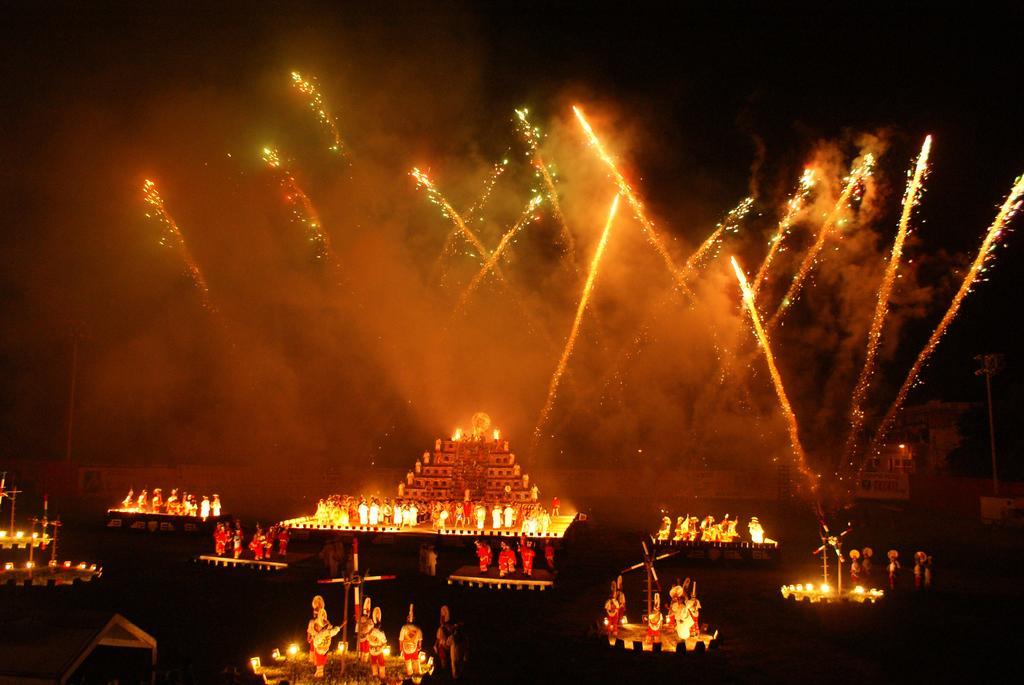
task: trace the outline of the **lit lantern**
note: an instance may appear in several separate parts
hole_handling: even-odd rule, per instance
[[[280,649],[276,648],[272,651],[271,657],[276,662],[280,662],[284,661],[285,657],[281,654]]]
[[[453,434],[452,440],[456,441],[461,440],[462,436],[462,429],[460,428],[456,428]]]
[[[299,650],[299,648],[297,644],[293,643],[288,648],[288,655],[293,656],[297,654]]]
[[[13,569],[13,563],[9,562],[8,562],[4,564],[4,571],[8,571]]]
[[[500,430],[496,428],[493,431],[493,440],[498,441],[500,438]]]
[[[386,657],[390,656],[391,652],[390,647],[389,645],[385,645],[383,648],[383,655]]]
[[[261,660],[259,656],[255,657],[252,657],[249,661],[250,666],[255,674],[259,674],[261,667]]]
[[[24,532],[22,531],[17,531],[15,535],[16,538],[20,539],[24,537]]]

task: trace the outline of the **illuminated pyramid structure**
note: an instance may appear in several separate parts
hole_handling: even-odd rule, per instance
[[[468,494],[469,500],[496,500],[504,502],[535,500],[536,488],[531,486],[528,474],[522,473],[507,440],[501,440],[499,431],[491,428],[491,419],[486,413],[478,412],[472,417],[472,433],[466,434],[458,428],[450,440],[436,439],[433,452],[424,452],[421,459],[416,461],[415,470],[407,473],[406,482],[399,485],[398,497],[427,500],[464,500]]]

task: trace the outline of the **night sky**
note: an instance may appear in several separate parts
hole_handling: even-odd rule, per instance
[[[415,164],[430,166],[463,207],[491,162],[517,146],[511,111],[526,103],[560,150],[568,149],[568,106],[579,101],[596,117],[663,230],[692,247],[743,194],[754,193],[770,219],[819,141],[838,141],[852,159],[857,138],[866,132],[883,139],[877,254],[892,242],[905,173],[925,134],[935,135],[932,171],[907,253],[921,265],[914,277],[931,288],[931,299],[906,318],[882,366],[886,385],[897,385],[960,282],[951,270],[968,262],[1016,176],[1024,171],[1024,100],[1020,96],[1019,14],[935,15],[902,7],[842,13],[790,8],[773,12],[727,3],[717,11],[673,11],[668,3],[589,10],[581,3],[216,3],[102,3],[97,7],[16,2],[2,4],[0,118],[0,308],[0,457],[63,457],[72,339],[80,331],[76,453],[82,460],[160,463],[293,452],[362,463],[370,452],[398,465],[477,408],[485,408],[525,446],[554,358],[537,353],[521,362],[535,373],[519,387],[472,355],[509,356],[468,340],[457,361],[422,355],[429,369],[366,353],[392,329],[360,323],[365,304],[333,308],[322,281],[311,280],[301,247],[282,245],[288,221],[251,151],[270,139],[288,147],[344,258],[361,259],[363,248],[426,225],[443,235],[445,225],[403,174]],[[1017,234],[1011,234],[926,370],[911,404],[933,398],[982,402],[984,385],[973,376],[974,354],[1006,352],[1008,366],[993,388],[1007,420],[1021,391],[1018,277],[1024,262]],[[198,307],[175,262],[152,243],[156,230],[144,217],[138,189],[145,177],[156,178],[211,281],[225,324]],[[349,167],[323,159],[317,128],[287,85],[291,69],[317,74],[356,158]],[[824,375],[833,363],[827,349],[798,350],[810,338],[780,334],[784,373],[792,377],[798,413],[818,403],[801,363]],[[395,251],[378,284],[367,272],[364,292],[424,282],[426,271],[398,269],[432,247],[414,236]],[[402,338],[432,338],[439,319],[396,293],[385,301],[410,308]],[[570,385],[558,424],[565,436],[583,436],[592,429],[568,415],[593,398]],[[634,333],[617,300],[598,305],[603,321],[625,341]],[[427,409],[409,404],[433,372],[451,380]],[[544,260],[519,262],[520,279],[555,289],[565,283],[537,277]],[[602,178],[595,168],[580,173],[562,158],[567,187]],[[663,432],[635,429],[628,439],[670,445],[671,425]],[[480,314],[480,326],[514,325],[506,314]],[[571,320],[544,309],[560,340]],[[514,217],[518,200],[501,196],[494,209]],[[754,238],[738,249],[752,263],[763,241]],[[576,285],[550,296],[572,309]],[[811,325],[819,311],[796,313],[791,326]],[[596,342],[580,366],[601,368]],[[836,417],[824,417],[807,430],[824,431]],[[613,191],[608,185],[600,193],[600,215]],[[477,380],[491,374],[505,392]],[[469,397],[451,399],[463,382]]]

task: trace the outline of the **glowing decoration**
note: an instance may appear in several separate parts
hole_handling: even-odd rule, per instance
[[[249,661],[250,666],[254,674],[259,674],[261,669],[261,660],[259,656],[255,657],[251,657]]]
[[[543,184],[555,219],[559,226],[561,241],[566,254],[571,258],[575,251],[575,241],[562,212],[557,191],[551,171],[541,155],[539,148],[540,141],[543,137],[541,130],[529,122],[527,108],[514,110],[517,122],[517,129],[527,146],[527,155]]]
[[[938,345],[942,337],[956,316],[963,301],[979,278],[986,271],[986,267],[1001,239],[1005,235],[1008,225],[1020,207],[1024,190],[1024,175],[1017,177],[1011,190],[986,234],[976,257],[965,276],[946,313],[919,354],[897,394],[895,399],[877,428],[869,450],[860,466],[862,471],[869,456],[876,452],[890,430],[897,415],[910,390],[916,383],[921,370]]]
[[[279,663],[284,661],[286,657],[282,654],[279,648],[275,648],[270,655],[275,662]]]
[[[293,656],[297,654],[299,650],[299,648],[297,644],[294,643],[289,646],[287,651],[289,656]]]
[[[302,226],[309,242],[313,244],[315,259],[329,261],[337,267],[337,260],[331,247],[329,237],[324,232],[319,215],[311,201],[275,148],[264,147],[261,154],[268,168],[278,174],[285,201],[291,209],[293,220]]]
[[[767,335],[763,327],[755,305],[753,293],[749,286],[745,275],[734,256],[733,256],[731,262],[741,288],[743,299],[765,358],[769,371],[786,423],[792,449],[796,458],[798,469],[808,480],[811,490],[816,493],[818,488],[817,477],[809,469],[805,453],[799,438],[797,419],[786,394],[781,376],[776,366]]]
[[[878,348],[887,314],[890,297],[896,281],[904,242],[909,231],[910,219],[923,191],[923,184],[928,171],[928,162],[932,141],[931,135],[926,137],[917,159],[904,194],[902,212],[898,227],[897,233],[879,291],[872,321],[868,335],[865,360],[852,395],[850,412],[851,424],[845,447],[844,458],[849,459],[856,449],[865,418],[863,404],[868,392],[875,365]]]
[[[802,175],[796,191],[786,204],[786,208],[778,227],[770,242],[769,249],[754,279],[751,288],[756,300],[774,259],[797,218],[803,210],[816,181],[814,170],[807,167]]]
[[[678,266],[659,234],[654,224],[648,217],[645,209],[632,187],[618,169],[612,157],[608,154],[599,138],[597,137],[579,106],[573,106],[574,113],[590,144],[608,168],[619,190],[619,194],[625,198],[632,208],[635,217],[640,224],[645,236],[661,257],[680,289],[689,294],[693,295],[687,283],[688,275],[687,270]]]
[[[540,413],[534,432],[533,440],[534,444],[539,440],[542,429],[547,420],[555,401],[559,384],[573,351],[574,347],[590,297],[592,293],[600,265],[611,231],[621,195],[617,194],[613,200],[609,212],[599,243],[595,251],[583,290],[578,305],[576,315],[565,346],[549,385],[549,389],[545,403]]]
[[[453,433],[452,438],[453,441],[458,441],[462,439],[463,433],[462,429],[461,428],[457,428]]]
[[[836,226],[842,223],[841,219],[849,204],[868,177],[872,174],[875,160],[871,153],[867,153],[852,168],[845,181],[844,187],[837,202],[822,224],[815,242],[808,250],[778,308],[766,326],[768,330],[772,330],[782,315],[797,298],[804,282],[815,264],[818,257]]]
[[[146,179],[143,185],[143,198],[145,203],[151,207],[152,211],[146,212],[145,217],[158,220],[163,228],[159,241],[161,246],[172,248],[177,251],[184,264],[187,274],[199,292],[203,306],[211,309],[209,298],[209,289],[203,273],[194,259],[182,234],[174,218],[167,209],[154,181]]]
[[[792,598],[797,601],[807,601],[811,603],[850,601],[873,604],[884,596],[884,591],[876,589],[866,589],[861,586],[857,586],[851,591],[842,593],[836,592],[828,585],[824,584],[817,588],[811,582],[806,585],[799,584],[781,585],[781,593],[784,599]]]
[[[293,87],[308,98],[308,106],[313,112],[321,126],[328,134],[331,142],[328,148],[330,152],[340,155],[344,154],[345,150],[334,116],[329,111],[322,93],[317,85],[315,77],[305,78],[299,72],[291,71],[291,78]]]
[[[542,201],[542,197],[538,195],[531,198],[523,212],[510,229],[503,235],[494,251],[489,255],[483,265],[461,294],[456,309],[458,311],[464,309],[469,299],[485,278],[495,267],[508,246],[523,228],[538,218],[535,211]]]

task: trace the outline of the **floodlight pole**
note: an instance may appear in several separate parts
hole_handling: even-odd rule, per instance
[[[994,434],[994,417],[991,388],[991,377],[1002,370],[1003,362],[1003,355],[990,353],[976,356],[975,360],[981,364],[981,368],[975,371],[975,375],[984,375],[986,379],[986,389],[990,438],[990,445],[992,468],[993,494],[998,497],[999,489],[995,438]]]

